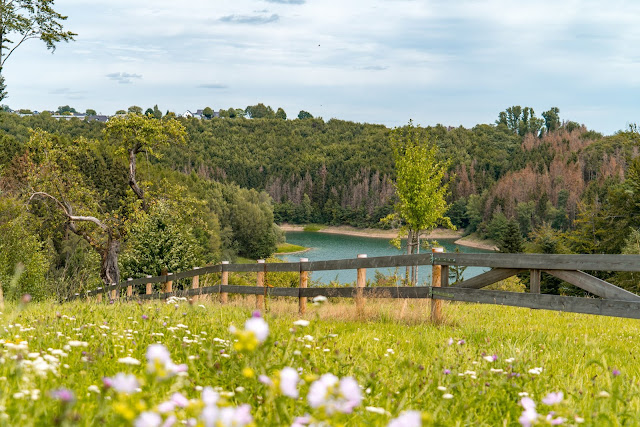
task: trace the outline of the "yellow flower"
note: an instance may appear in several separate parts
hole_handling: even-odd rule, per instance
[[[247,378],[253,378],[255,374],[254,370],[252,368],[246,367],[242,370],[242,375]]]

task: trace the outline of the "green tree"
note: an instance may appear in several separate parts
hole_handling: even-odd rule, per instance
[[[143,111],[141,107],[134,105],[133,105],[129,107],[127,111],[128,113],[137,114],[142,114]]]
[[[207,119],[211,119],[213,117],[214,113],[211,107],[205,107],[203,110],[203,114]]]
[[[59,106],[57,110],[57,113],[60,114],[73,114],[77,113],[76,109],[67,105],[63,105],[65,106]]]
[[[89,116],[93,116],[97,115],[97,114],[96,110],[92,109],[87,109],[85,113],[85,115]]]
[[[301,110],[298,115],[298,119],[302,120],[305,119],[312,119],[313,117],[309,112],[302,110]]]
[[[248,106],[245,110],[246,115],[253,119],[262,118],[274,118],[275,114],[273,110],[270,106],[266,106],[262,103],[252,106]]]
[[[8,97],[8,93],[6,90],[6,86],[4,76],[2,76],[1,71],[0,69],[0,102]]]
[[[149,109],[145,110],[144,115],[149,117],[153,117],[154,116],[154,112],[152,108],[147,108]]]
[[[118,110],[114,113],[117,115],[123,115],[127,113],[127,111],[120,109],[122,110]]]
[[[287,117],[286,113],[283,108],[279,107],[275,114],[275,118],[286,120],[287,118]]]
[[[395,213],[401,220],[403,224],[401,234],[407,233],[407,254],[419,253],[421,234],[434,228],[439,225],[455,228],[445,214],[448,208],[446,197],[448,189],[448,183],[443,180],[449,164],[438,159],[438,148],[434,143],[426,139],[422,128],[415,127],[411,121],[407,126],[395,129],[391,132],[390,137],[396,173],[396,193],[398,201],[395,207]],[[417,267],[412,267],[411,282],[417,284]]]
[[[153,110],[153,117],[156,119],[161,119],[163,116],[161,110],[159,109],[157,104],[155,104]]]
[[[542,113],[543,118],[544,116],[545,126],[547,132],[551,132],[559,128],[560,126],[559,107],[552,107],[551,109]]]
[[[55,51],[56,43],[74,40],[75,33],[63,30],[63,23],[67,18],[54,10],[54,0],[0,0],[0,78],[5,64],[14,51],[29,39],[41,39],[49,50]],[[6,91],[4,91],[4,78],[0,80],[0,101],[6,97]]]
[[[505,253],[519,253],[523,252],[523,240],[519,225],[517,221],[513,218],[509,220],[505,229],[502,234],[501,238],[498,244],[499,251]]]

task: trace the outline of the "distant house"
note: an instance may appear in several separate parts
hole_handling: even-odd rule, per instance
[[[84,119],[89,122],[94,121],[105,123],[109,120],[109,116],[103,115],[92,115],[84,117],[86,118]]]
[[[185,112],[179,115],[179,117],[189,118],[194,117],[194,115],[190,110],[186,110]]]
[[[194,113],[189,110],[186,111],[179,116],[181,117],[188,118],[207,119],[204,114],[204,109],[199,109]],[[214,110],[212,116],[212,118],[219,118],[220,116],[220,112]]]

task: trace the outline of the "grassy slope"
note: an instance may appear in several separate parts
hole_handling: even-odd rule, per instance
[[[107,391],[99,395],[87,391],[88,385],[102,385],[102,377],[129,371],[144,379],[145,350],[150,343],[164,342],[176,363],[188,363],[190,376],[153,384],[149,378],[136,398],[152,407],[179,389],[189,397],[197,397],[196,386],[213,385],[229,391],[245,387],[230,398],[232,403],[250,403],[259,425],[289,424],[294,416],[310,411],[304,402],[282,397],[275,401],[269,400],[267,389],[254,378],[244,378],[240,372],[245,365],[269,376],[286,365],[303,369],[303,375],[331,372],[340,377],[352,374],[367,393],[362,406],[340,420],[349,425],[386,425],[391,417],[406,409],[422,409],[443,425],[515,425],[522,411],[519,393],[526,392],[536,400],[540,414],[552,409],[538,402],[549,392],[563,391],[566,401],[554,408],[572,419],[575,414],[585,419],[585,425],[618,424],[628,415],[627,424],[636,425],[640,411],[637,321],[632,320],[501,307],[464,304],[446,304],[447,324],[435,327],[424,320],[428,302],[410,301],[404,310],[401,302],[368,301],[366,321],[353,318],[354,307],[350,303],[329,304],[318,308],[311,306],[307,317],[312,324],[290,333],[297,306],[293,302],[271,301],[267,319],[271,327],[270,339],[255,353],[240,357],[227,347],[230,359],[220,355],[221,344],[214,337],[230,340],[229,323],[241,327],[251,311],[254,299],[236,299],[232,306],[221,307],[215,303],[170,305],[161,303],[100,305],[74,304],[33,304],[22,310],[8,307],[0,318],[3,341],[29,340],[29,352],[51,353],[51,349],[63,349],[71,339],[89,342],[87,347],[67,347],[58,375],[36,376],[16,368],[12,357],[17,351],[5,349],[0,375],[6,378],[0,404],[6,408],[0,415],[0,424],[49,424],[62,407],[50,398],[47,391],[63,386],[74,390],[77,400],[71,411],[81,424],[120,422],[112,409],[114,402],[124,400]],[[41,399],[11,398],[15,392],[40,389]],[[118,364],[117,359],[129,355],[144,362],[141,367]],[[391,416],[364,411],[365,405],[384,408]],[[543,367],[541,375],[527,373],[533,367]],[[495,354],[498,360],[490,363],[482,357]],[[301,386],[301,397],[305,396],[309,385]],[[501,369],[510,374],[490,372],[490,368]],[[313,342],[302,339],[305,333],[314,337]],[[614,368],[622,372],[617,378],[611,373]],[[442,399],[445,392],[453,395],[453,399]],[[600,397],[604,390],[610,397]]]

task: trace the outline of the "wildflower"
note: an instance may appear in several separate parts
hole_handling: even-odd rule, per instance
[[[444,369],[443,373],[446,375],[447,375],[451,374],[451,370],[449,369]]]
[[[308,425],[311,421],[311,417],[307,415],[306,415],[302,417],[296,417],[293,422],[291,426],[292,427],[303,427]]]
[[[50,392],[51,397],[54,399],[64,403],[70,403],[74,401],[75,399],[74,393],[70,390],[65,388],[59,388],[61,389],[54,390]]]
[[[413,410],[402,412],[397,418],[390,421],[387,427],[422,427],[422,416],[420,412]]]
[[[551,393],[550,393],[542,399],[542,403],[546,404],[547,405],[553,405],[562,402],[563,398],[563,392],[559,391],[561,392]]]
[[[484,356],[483,359],[488,362],[492,362],[496,361],[498,357],[495,354],[493,355]]]
[[[88,345],[88,343],[86,342],[74,340],[68,342],[68,345],[72,347],[87,347]]]
[[[100,394],[101,392],[100,388],[96,385],[91,385],[88,387],[88,391]]]
[[[354,407],[358,406],[362,400],[360,389],[356,381],[351,377],[345,377],[340,380],[333,374],[328,373],[323,375],[316,381],[310,387],[307,399],[311,407],[315,408],[324,407],[326,414],[330,415],[336,412],[347,413],[351,413]]]
[[[259,382],[268,386],[271,386],[273,383],[269,377],[265,375],[260,375],[258,378]]]
[[[148,316],[144,314],[141,316],[142,320],[147,320],[148,318]]]
[[[610,397],[610,394],[607,392],[603,390],[598,393],[598,397],[606,398]]]
[[[171,400],[177,407],[184,408],[188,406],[189,402],[189,401],[185,396],[180,393],[177,392],[172,395]]]
[[[463,339],[462,339],[460,340],[459,340],[457,344],[459,345],[463,345],[467,342]]]
[[[534,367],[536,368],[529,369],[528,373],[534,375],[540,375],[543,369],[542,367]]]
[[[169,352],[163,344],[152,344],[147,349],[146,355],[147,361],[147,370],[149,373],[156,374],[158,378],[164,379],[179,373],[186,372],[187,366],[183,364],[179,365],[174,364],[170,356]]]
[[[448,400],[452,399],[453,397],[453,395],[449,393],[444,393],[446,394],[443,394],[442,398]]]
[[[134,425],[136,427],[159,427],[162,423],[162,417],[156,413],[149,411],[141,413],[139,417],[135,420]]]
[[[140,365],[141,363],[140,361],[132,357],[128,356],[127,357],[121,358],[118,359],[118,362],[121,363],[131,365]]]
[[[269,333],[269,327],[265,320],[261,317],[259,317],[259,312],[254,312],[254,316],[248,319],[245,323],[245,329],[242,331],[237,331],[234,326],[230,327],[230,332],[236,335],[238,339],[234,344],[234,348],[238,351],[246,350],[251,351],[256,349],[257,345],[265,341]]]
[[[519,419],[520,424],[524,427],[529,427],[536,421],[538,417],[538,413],[537,413],[535,408],[536,404],[530,397],[525,397],[520,401],[520,405],[524,408],[524,410]]]
[[[614,368],[612,371],[612,375],[615,377],[619,376],[622,373],[619,370]]]
[[[312,302],[317,305],[324,303],[328,301],[327,297],[323,296],[317,296],[312,299]]]
[[[128,394],[131,394],[137,391],[139,384],[137,378],[132,374],[117,373],[113,378],[106,377],[102,380],[106,388],[113,388],[117,392]]]
[[[290,367],[284,367],[280,372],[280,390],[283,395],[296,399],[298,398],[299,394],[297,387],[299,380],[299,376],[298,372],[294,369]]]
[[[446,387],[442,386],[438,386],[437,389],[441,391],[445,391],[447,390]]]
[[[558,425],[566,423],[566,419],[562,417],[559,417],[553,418],[554,414],[555,416],[554,412],[550,412],[546,417],[546,421],[551,425]]]
[[[242,375],[247,378],[253,378],[255,374],[254,370],[253,369],[249,367],[245,367],[242,371]]]
[[[296,321],[295,321],[292,323],[296,326],[300,326],[305,327],[309,325],[311,323],[307,320],[301,319]]]
[[[448,340],[448,344],[449,346],[453,345],[454,341],[453,338],[449,338]]]

